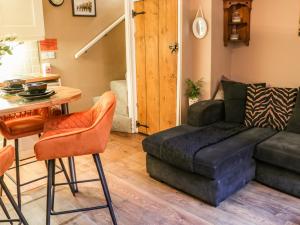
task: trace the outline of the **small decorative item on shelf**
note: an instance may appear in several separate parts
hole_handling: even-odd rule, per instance
[[[199,80],[195,82],[189,79],[187,79],[186,82],[187,87],[186,91],[186,95],[188,98],[189,102],[189,106],[190,106],[195,103],[199,101],[199,99],[201,96],[201,89],[203,82],[202,80]]]
[[[239,40],[239,36],[241,36],[237,33],[237,29],[236,26],[233,26],[231,35],[230,36],[230,40],[233,41],[238,41]]]
[[[241,23],[242,21],[242,19],[239,12],[238,11],[234,11],[232,15],[232,23]]]

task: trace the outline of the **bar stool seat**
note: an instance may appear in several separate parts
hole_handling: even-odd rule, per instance
[[[15,157],[14,148],[12,146],[8,146],[0,150],[0,177],[4,175],[4,174],[12,165],[14,161]]]
[[[55,107],[52,108],[45,108],[17,113],[13,113],[5,116],[0,116],[0,132],[4,139],[3,143],[3,147],[7,145],[7,140],[14,140],[15,154],[15,159],[16,179],[7,173],[5,174],[16,184],[17,190],[18,205],[21,210],[21,187],[30,183],[34,182],[43,178],[36,179],[21,185],[20,176],[20,167],[35,162],[35,161],[28,162],[23,164],[20,164],[21,161],[25,161],[34,158],[34,156],[28,158],[24,160],[20,159],[19,152],[19,139],[33,135],[39,135],[43,132],[45,121],[48,118],[56,116],[61,114],[61,111]],[[65,173],[65,171],[61,171]]]
[[[48,160],[73,156],[90,155],[104,152],[110,134],[107,130],[111,131],[108,125],[97,127],[97,132],[95,132],[95,128],[101,120],[108,120],[107,115],[104,114],[105,109],[108,110],[109,105],[101,105],[98,103],[91,109],[85,112],[80,112],[47,120],[44,127],[44,132],[39,142],[35,146],[35,152],[37,160]],[[106,96],[108,96],[107,92]]]
[[[109,139],[116,102],[115,95],[111,92],[107,92],[101,96],[98,102],[89,110],[85,112],[75,113],[65,116],[63,116],[46,121],[43,135],[40,140],[36,143],[34,148],[37,160],[48,160],[47,203],[46,225],[50,225],[50,215],[59,215],[69,213],[73,213],[98,209],[107,208],[109,209],[113,224],[117,224],[108,187],[99,154],[104,152]],[[81,156],[83,155],[92,155],[94,159],[95,164],[99,177],[98,179],[89,180],[74,182],[70,183],[83,183],[95,181],[101,181],[102,186],[107,204],[88,208],[68,210],[65,211],[55,212],[54,207],[55,172],[55,160],[66,157]]]
[[[37,115],[36,116],[24,117],[6,121],[0,121],[0,123],[1,131],[4,137],[9,140],[14,139],[16,139],[24,137],[42,133],[43,131],[45,119],[44,117]]]
[[[25,225],[29,225],[17,204],[14,200],[13,197],[9,191],[9,190],[4,182],[3,177],[4,173],[11,167],[14,161],[15,157],[15,150],[12,146],[8,146],[0,150],[0,187],[2,188],[11,204],[16,212],[19,218],[20,219],[11,219],[11,218],[7,209],[1,197],[0,198],[0,206],[2,209],[7,218],[8,219],[4,220],[0,219],[0,224],[4,223],[8,223],[12,224],[15,222],[20,222]]]

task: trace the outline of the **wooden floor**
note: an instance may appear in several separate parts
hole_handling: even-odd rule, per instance
[[[102,155],[102,159],[112,197],[117,218],[120,225],[160,225],[164,224],[181,225],[206,225],[210,224],[223,225],[300,225],[300,199],[295,198],[271,189],[256,182],[252,182],[243,189],[225,201],[217,208],[212,207],[196,199],[152,179],[147,175],[145,167],[145,155],[142,150],[141,143],[143,136],[139,135],[129,135],[113,133],[106,152]],[[79,185],[80,193],[74,199],[67,187],[57,188],[56,209],[70,208],[95,205],[103,201],[103,195],[98,183]],[[46,190],[45,181],[26,187],[23,191],[23,212],[31,225],[44,225],[46,200],[45,196]],[[107,209],[75,214],[52,217],[52,225],[81,225],[112,224]],[[96,177],[96,171],[91,157],[78,157],[76,162],[79,179]],[[22,178],[26,180],[46,173],[44,162],[22,168]],[[23,157],[30,154],[30,149],[34,141],[31,137],[22,142],[21,149]],[[15,189],[13,185],[6,179],[11,189]],[[58,180],[63,180],[63,176],[58,174]],[[2,219],[4,214],[0,213]]]

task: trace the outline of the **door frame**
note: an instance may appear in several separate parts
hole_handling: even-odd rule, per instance
[[[136,66],[136,62],[135,37],[135,27],[134,20],[132,17],[132,11],[134,7],[134,2],[141,1],[144,0],[124,0],[125,6],[125,25],[126,47],[126,54],[127,74],[126,78],[127,82],[128,92],[128,106],[129,116],[132,120],[132,133],[137,133],[138,131],[136,124],[137,119],[138,121],[137,98]],[[176,115],[176,125],[181,125],[181,106],[182,84],[182,0],[178,0],[178,43],[179,49],[178,53],[177,74],[177,91],[176,95],[177,100]]]

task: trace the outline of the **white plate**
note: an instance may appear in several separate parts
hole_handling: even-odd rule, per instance
[[[193,32],[196,38],[201,39],[202,39],[206,36],[208,29],[207,23],[205,19],[202,17],[198,17],[194,20],[193,25]]]

